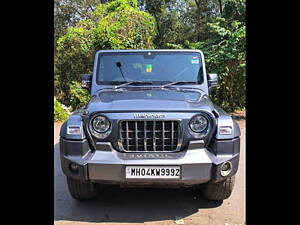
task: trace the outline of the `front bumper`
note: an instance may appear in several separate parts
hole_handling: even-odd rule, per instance
[[[191,142],[185,151],[174,153],[122,153],[115,150],[109,142],[103,143],[103,150],[98,150],[94,151],[90,150],[87,140],[77,141],[68,140],[61,138],[60,141],[61,167],[65,175],[84,182],[92,182],[105,184],[132,185],[165,185],[188,186],[210,182],[218,182],[232,176],[237,172],[239,159],[239,154],[240,140],[238,137],[231,140],[216,141],[211,147],[207,148],[199,141]],[[181,179],[125,179],[125,172],[126,166],[140,166],[138,165],[151,166],[170,166],[175,165],[181,167]],[[226,177],[220,176],[220,165],[226,161],[232,162],[232,170]],[[74,163],[78,165],[78,172],[73,172],[70,168],[70,163]]]

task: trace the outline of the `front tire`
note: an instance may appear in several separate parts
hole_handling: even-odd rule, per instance
[[[216,183],[209,183],[205,184],[202,190],[203,193],[206,198],[210,200],[223,200],[229,198],[232,192],[234,186],[235,180],[235,176],[232,176],[220,182]]]
[[[74,199],[79,200],[87,200],[95,198],[97,196],[98,190],[96,184],[90,183],[86,183],[75,180],[69,177],[67,177],[68,188],[71,195]]]

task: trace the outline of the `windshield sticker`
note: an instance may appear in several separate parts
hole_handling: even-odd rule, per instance
[[[199,59],[192,59],[191,62],[191,64],[199,64]]]
[[[152,72],[152,64],[146,64],[146,72]]]

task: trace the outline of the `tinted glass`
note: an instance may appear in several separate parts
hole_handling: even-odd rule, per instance
[[[97,84],[122,83],[128,81],[152,81],[160,83],[179,81],[186,81],[202,83],[203,81],[203,71],[201,57],[199,53],[173,52],[162,52],[142,53],[133,52],[129,53],[118,53],[100,54],[97,72]],[[122,72],[124,76],[123,79]]]

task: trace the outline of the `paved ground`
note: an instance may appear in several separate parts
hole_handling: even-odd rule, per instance
[[[173,224],[204,225],[245,225],[245,120],[237,121],[240,125],[242,134],[241,145],[241,153],[239,169],[236,176],[236,181],[233,193],[229,199],[222,201],[209,201],[204,199],[200,194],[189,188],[179,189],[130,189],[108,188],[102,191],[98,199],[83,203],[73,200],[69,194],[67,188],[66,180],[61,171],[59,159],[59,149],[58,142],[60,123],[54,123],[54,164],[55,168],[54,175],[54,225],[86,225],[103,224],[114,225],[119,224],[126,225],[130,224],[141,225],[169,225]]]

